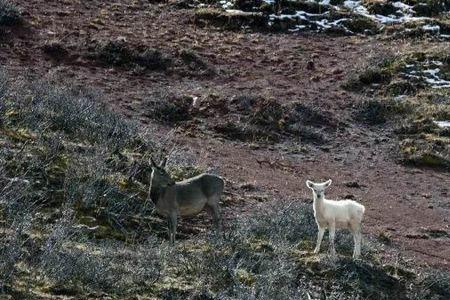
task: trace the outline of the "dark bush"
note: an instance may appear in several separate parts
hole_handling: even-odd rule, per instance
[[[366,70],[359,74],[350,78],[343,86],[346,90],[360,90],[367,86],[374,84],[382,84],[389,83],[392,77],[391,73],[383,68],[377,67],[375,68],[367,68]]]
[[[210,76],[215,74],[216,72],[213,66],[210,65],[208,61],[200,56],[196,51],[192,50],[182,50],[180,54],[180,56],[182,60],[187,66],[190,72],[190,74],[204,76]]]
[[[149,70],[159,70],[164,71],[171,65],[172,61],[169,57],[163,54],[160,50],[151,48],[141,47],[131,47],[127,42],[121,40],[109,41],[105,43],[100,43],[95,46],[94,53],[91,55],[96,59],[107,65],[122,67],[133,67],[137,66]]]
[[[380,69],[369,69],[364,72],[359,76],[359,80],[364,84],[368,85],[374,83],[382,83],[387,82],[390,80],[391,76],[388,72]]]
[[[349,30],[354,33],[376,34],[379,30],[379,27],[377,23],[371,19],[367,17],[361,16],[355,16],[351,18],[343,21],[342,24],[343,25]]]
[[[19,10],[13,3],[8,0],[0,0],[0,26],[12,26],[20,24],[22,21]]]
[[[257,125],[275,129],[280,128],[281,124],[280,123],[281,119],[283,116],[283,109],[281,105],[277,101],[268,99],[262,99],[262,101],[255,102],[253,107],[252,112],[249,117],[249,123]]]
[[[372,1],[365,3],[365,5],[370,13],[373,14],[377,14],[385,16],[391,15],[395,14],[398,9],[397,8],[392,5],[394,4],[387,2]]]
[[[61,58],[67,55],[68,51],[61,42],[56,40],[52,40],[45,43],[42,47],[42,51],[46,54],[54,58]]]
[[[158,92],[146,99],[143,105],[147,112],[146,114],[152,118],[161,122],[168,123],[176,123],[189,120],[192,116],[191,111],[193,101],[192,97],[186,96],[182,96],[168,93],[165,91],[161,91],[163,92]]]
[[[169,68],[172,63],[171,59],[166,56],[159,50],[149,48],[151,49],[146,49],[141,53],[138,54],[135,59],[137,63],[137,64],[150,70],[165,70]]]
[[[264,30],[267,28],[268,16],[262,14],[257,12],[227,12],[223,10],[212,8],[201,8],[196,11],[194,19],[195,24],[202,26],[212,25],[215,26],[230,30],[239,30],[245,27],[251,28],[255,30]]]
[[[330,9],[329,5],[325,5],[317,2],[311,1],[301,1],[283,0],[279,0],[280,4],[281,10],[284,13],[295,13],[295,11],[304,11],[308,13],[317,14],[321,14],[329,10]]]
[[[260,7],[263,2],[262,0],[237,0],[234,2],[234,6],[237,10],[238,9],[245,11],[253,11],[259,7]]]
[[[413,9],[416,13],[417,16],[431,17],[436,16],[449,9],[450,7],[450,1],[446,0],[424,0],[426,1],[421,1],[418,3],[414,5]]]
[[[381,101],[373,100],[368,100],[363,102],[358,106],[358,110],[356,115],[357,119],[361,120],[371,125],[376,125],[385,123],[389,114],[390,114],[389,108],[387,104]]]
[[[330,113],[323,112],[317,107],[311,107],[304,104],[300,102],[295,102],[285,107],[285,112],[286,116],[285,118],[287,123],[295,123],[300,122],[305,125],[309,125],[321,127],[322,126],[326,126],[335,125]]]

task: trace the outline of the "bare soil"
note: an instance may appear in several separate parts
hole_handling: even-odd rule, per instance
[[[132,119],[137,120],[162,137],[175,127],[175,141],[196,155],[200,166],[215,170],[227,180],[228,192],[223,205],[228,221],[269,202],[282,199],[311,202],[311,195],[305,184],[306,178],[317,181],[332,178],[333,183],[326,196],[331,199],[348,197],[356,199],[366,206],[365,233],[374,236],[389,236],[393,247],[420,266],[432,265],[450,270],[450,179],[448,174],[437,170],[406,167],[398,163],[395,153],[397,139],[388,126],[370,127],[354,120],[355,107],[365,97],[344,90],[341,86],[352,73],[372,58],[410,46],[410,42],[358,36],[336,37],[314,33],[279,34],[237,31],[224,31],[212,27],[199,28],[192,22],[193,10],[176,8],[173,2],[152,4],[147,1],[59,1],[17,0],[17,4],[22,8],[26,24],[20,29],[7,29],[0,45],[0,63],[11,74],[22,75],[28,74],[40,76],[54,74],[81,87],[90,87],[101,90],[108,105]],[[142,103],[151,95],[160,90],[196,97],[204,104],[211,98],[230,99],[237,95],[259,95],[280,103],[299,102],[318,108],[344,124],[335,130],[324,128],[329,141],[321,145],[287,139],[275,144],[258,144],[228,140],[203,128],[216,117],[196,117],[192,120],[176,124],[160,124],[149,117]],[[110,41],[118,38],[132,45],[156,48],[177,60],[183,49],[193,49],[216,69],[216,75],[199,76],[185,72],[176,66],[168,71],[137,72],[131,68],[106,66],[86,56],[93,41]],[[43,45],[52,41],[60,43],[68,52],[61,57],[47,55],[42,50]],[[292,147],[300,145],[306,149],[300,152],[292,151]],[[447,234],[437,236],[429,233],[438,229]],[[240,188],[243,183],[249,183],[253,189]]]

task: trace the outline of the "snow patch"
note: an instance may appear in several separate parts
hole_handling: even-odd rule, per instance
[[[450,121],[433,121],[438,127],[443,128],[449,128],[450,126]]]

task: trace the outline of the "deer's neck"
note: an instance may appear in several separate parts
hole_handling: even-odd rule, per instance
[[[317,194],[313,193],[313,201],[314,208],[316,213],[320,213],[323,209],[324,203],[324,195],[323,195],[320,197],[317,196]]]
[[[165,192],[165,188],[160,186],[152,186],[150,192],[150,194],[151,200],[154,202],[155,206],[164,194]]]

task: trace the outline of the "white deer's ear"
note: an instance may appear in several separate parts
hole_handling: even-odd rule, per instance
[[[329,180],[325,182],[325,187],[329,187],[331,185],[332,181],[330,178]]]
[[[310,180],[306,180],[306,186],[311,189],[312,189],[313,185],[313,184]]]

